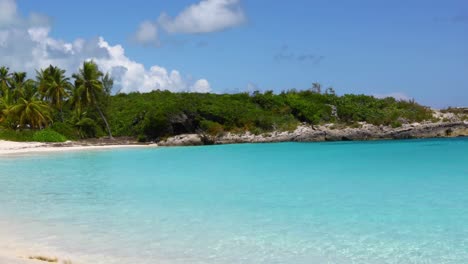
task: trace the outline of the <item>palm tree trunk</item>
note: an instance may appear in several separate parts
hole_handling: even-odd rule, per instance
[[[95,106],[97,110],[105,124],[108,134],[110,139],[113,139],[112,133],[111,132],[110,127],[107,121],[107,120],[104,115],[96,100],[95,94],[93,92],[92,94]]]
[[[63,107],[64,106],[60,106],[60,115],[61,121],[63,124],[64,120]]]

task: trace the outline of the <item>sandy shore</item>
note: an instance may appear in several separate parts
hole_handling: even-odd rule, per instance
[[[24,246],[20,246],[7,244],[7,246],[0,247],[0,264],[30,264],[47,263],[70,264],[81,264],[86,262],[77,261],[73,261],[66,257],[57,256],[57,254],[53,253],[48,253],[48,250],[39,250],[37,246],[33,246],[30,248]],[[1,244],[7,241],[0,241]],[[28,250],[23,250],[24,248],[28,248]],[[46,258],[41,260],[41,257]]]
[[[35,263],[39,263],[36,261],[29,260],[17,258],[5,257],[7,256],[3,257],[1,254],[3,254],[0,252],[0,263],[11,264],[22,264]]]
[[[8,252],[7,252],[3,250],[0,250],[0,263],[5,264],[26,264],[43,263],[48,263],[36,260],[28,259],[27,255],[17,254],[14,249]]]
[[[58,152],[69,151],[92,150],[108,149],[121,148],[142,148],[157,147],[156,144],[114,144],[98,145],[85,145],[79,142],[68,142],[61,144],[48,143],[32,142],[18,142],[6,141],[0,140],[0,156],[8,155],[21,154],[33,153],[44,152]]]
[[[24,264],[45,263],[49,263],[37,260],[31,259],[28,257],[40,255],[51,257],[55,257],[55,255],[53,254],[49,256],[44,254],[48,254],[51,252],[48,250],[44,250],[44,248],[40,248],[33,242],[29,245],[25,245],[19,242],[12,233],[16,233],[16,225],[10,222],[0,221],[0,264]],[[15,230],[15,231],[11,231],[10,229]],[[63,262],[56,262],[58,263],[64,263]]]

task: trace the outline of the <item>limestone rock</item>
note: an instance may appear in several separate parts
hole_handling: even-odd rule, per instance
[[[210,137],[208,141],[205,137],[197,134],[189,134],[174,136],[158,143],[161,146],[181,146],[196,145],[215,144],[252,143],[293,142],[343,141],[366,140],[391,139],[428,138],[437,137],[451,137],[468,136],[468,122],[445,122],[431,123],[419,124],[421,123],[406,124],[398,128],[394,128],[387,126],[379,126],[363,123],[357,128],[346,127],[338,129],[333,129],[334,125],[330,124],[320,126],[300,125],[293,131],[278,131],[257,135],[248,132],[240,134],[229,133],[216,137]]]

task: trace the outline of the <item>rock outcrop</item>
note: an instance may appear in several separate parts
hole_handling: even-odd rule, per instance
[[[290,142],[305,142],[338,141],[370,140],[389,139],[401,139],[424,138],[451,137],[468,136],[468,122],[444,122],[419,124],[421,123],[406,124],[401,127],[395,128],[387,126],[377,126],[361,122],[360,127],[342,127],[332,124],[317,126],[304,125],[298,126],[296,130],[292,131],[278,132],[278,131],[256,135],[249,132],[241,134],[226,133],[223,135],[210,137],[208,141],[206,135],[190,134],[180,135],[172,137],[157,143],[161,146],[183,146],[204,145],[208,143],[214,144],[253,143]]]
[[[158,141],[158,146],[189,146],[204,145],[204,141],[203,141],[201,136],[197,134],[184,134],[182,135],[178,135],[159,142]]]

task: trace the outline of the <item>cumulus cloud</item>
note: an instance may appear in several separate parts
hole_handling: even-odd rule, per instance
[[[182,77],[178,71],[174,70],[168,72],[165,68],[158,66],[153,66],[146,70],[144,65],[128,58],[125,54],[124,48],[120,45],[116,45],[112,46],[101,37],[98,41],[97,46],[106,51],[106,56],[96,57],[91,58],[98,64],[103,71],[110,72],[115,79],[117,85],[121,88],[120,92],[128,93],[134,91],[145,92],[149,92],[153,90],[169,90],[178,92],[183,91],[210,92],[211,89],[208,81],[204,79],[198,80],[192,85]],[[205,84],[203,91],[201,90],[201,84]]]
[[[136,31],[132,36],[132,40],[136,43],[146,46],[151,45],[156,46],[160,46],[159,37],[159,28],[168,33],[200,34],[220,31],[239,26],[246,22],[247,18],[240,4],[240,0],[203,0],[195,4],[189,6],[173,18],[166,13],[162,12],[156,22],[148,21],[148,20],[141,23]],[[201,47],[206,43],[202,43]]]
[[[159,45],[158,33],[158,29],[157,24],[150,21],[145,21],[140,24],[140,25],[136,33],[134,34],[133,39],[136,42],[143,45]]]
[[[238,26],[246,21],[246,17],[240,5],[240,0],[204,0],[196,4],[189,6],[174,18],[172,18],[165,13],[161,14],[158,20],[160,24],[167,32],[174,33],[206,33],[218,31]]]
[[[17,10],[17,6],[16,5],[15,0],[0,0],[0,26],[3,25],[13,23],[16,17]]]
[[[207,93],[211,91],[211,87],[208,81],[204,79],[203,79],[196,81],[194,85],[192,86],[191,90],[194,92],[203,93]]]
[[[34,76],[36,69],[44,68],[51,64],[65,69],[68,73],[75,72],[84,60],[94,60],[103,71],[110,72],[115,81],[115,87],[117,91],[126,92],[146,92],[157,90],[211,92],[209,81],[202,79],[194,82],[189,78],[185,78],[176,70],[169,71],[162,67],[155,65],[147,68],[142,64],[130,59],[126,56],[124,48],[120,45],[111,45],[102,37],[87,40],[83,39],[76,39],[73,43],[50,37],[51,27],[47,17],[34,14],[27,18],[20,17],[16,12],[16,3],[11,0],[0,0],[0,8],[7,7],[9,11],[1,10],[2,14],[8,17],[8,24],[5,24],[6,18],[2,20],[4,24],[0,24],[0,63],[18,71],[26,71],[30,76]]]

